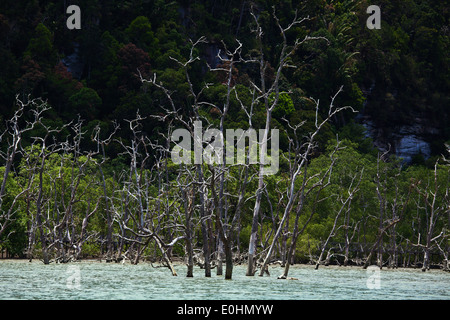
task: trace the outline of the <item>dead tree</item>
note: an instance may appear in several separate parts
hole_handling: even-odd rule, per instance
[[[382,174],[380,171],[380,163],[382,159],[384,162],[384,157],[388,152],[387,150],[383,155],[379,155],[377,159],[376,187],[376,191],[379,202],[379,215],[378,217],[379,221],[379,225],[378,229],[380,233],[383,228],[383,225],[385,217],[384,217],[386,209],[387,203],[386,194],[387,190],[387,186],[386,169],[384,168]],[[383,236],[380,236],[378,241],[377,260],[377,265],[382,269],[383,263]],[[384,173],[385,178],[382,185],[381,176]],[[395,224],[391,225],[395,227]]]
[[[45,217],[43,213],[44,206],[44,202],[48,202],[45,198],[43,186],[44,178],[44,174],[46,162],[50,156],[63,150],[63,144],[57,142],[55,135],[59,133],[71,124],[66,124],[59,128],[53,129],[43,123],[41,117],[38,121],[39,126],[43,128],[45,133],[43,137],[34,137],[34,143],[37,147],[39,151],[38,159],[40,163],[38,167],[36,168],[38,172],[38,191],[36,202],[36,227],[39,232],[42,252],[42,257],[44,264],[50,264],[49,249],[54,246],[57,242],[49,243],[49,235],[46,230],[45,226],[46,224]],[[54,141],[49,141],[50,137]]]
[[[395,193],[393,201],[391,205],[391,210],[392,214],[391,219],[393,220],[397,219],[399,215],[399,211],[404,205],[403,200],[401,196],[398,184],[398,180],[400,173],[401,168],[399,168],[399,171],[393,176],[394,182]],[[399,249],[397,243],[397,236],[396,223],[391,229],[389,239],[390,239],[391,253],[389,261],[389,267],[394,268],[398,268]]]
[[[257,93],[256,100],[263,103],[266,114],[264,133],[260,147],[260,166],[258,176],[258,185],[256,193],[252,222],[251,233],[249,241],[247,276],[253,276],[255,272],[255,264],[254,257],[256,253],[256,242],[258,227],[258,223],[262,198],[265,186],[264,177],[267,173],[267,169],[262,158],[266,157],[268,148],[267,144],[269,137],[270,125],[274,108],[278,105],[280,94],[280,78],[284,69],[292,67],[289,63],[289,58],[293,55],[297,48],[307,41],[314,39],[320,39],[307,36],[303,39],[296,39],[293,45],[289,45],[287,40],[286,33],[292,28],[304,22],[307,18],[297,18],[297,12],[292,22],[286,27],[282,27],[278,18],[275,12],[275,8],[273,8],[273,17],[282,36],[281,51],[278,58],[278,64],[272,84],[270,86],[266,78],[268,63],[265,59],[263,49],[263,30],[259,23],[258,19],[252,9],[251,14],[255,22],[256,28],[252,31],[255,33],[257,42],[259,46],[258,51],[259,56],[254,58],[252,62],[256,63],[259,67],[260,83],[259,87],[254,81],[252,84]],[[270,101],[271,94],[275,95],[273,101]],[[289,208],[293,205],[288,204]]]
[[[17,109],[11,119],[6,122],[6,129],[0,136],[0,142],[7,142],[7,147],[5,152],[0,152],[0,156],[5,160],[3,177],[0,189],[0,238],[7,229],[9,225],[14,219],[17,201],[25,194],[30,192],[34,175],[30,175],[29,183],[22,186],[22,191],[15,195],[11,203],[8,208],[4,208],[4,200],[6,196],[6,189],[8,178],[13,170],[13,167],[16,155],[20,154],[26,157],[21,143],[24,134],[29,131],[33,130],[44,112],[49,109],[46,103],[41,99],[30,99],[28,96],[28,101],[22,101],[16,95],[16,101]],[[32,121],[25,121],[24,127],[22,124],[25,112],[30,111],[33,116]]]
[[[285,278],[289,269],[290,260],[292,256],[299,234],[299,230],[298,221],[303,209],[307,194],[318,187],[325,187],[329,184],[324,184],[324,179],[331,173],[334,163],[333,159],[331,165],[318,184],[316,184],[306,192],[306,186],[311,177],[308,176],[307,169],[309,159],[316,145],[315,140],[317,136],[320,132],[324,125],[340,112],[346,109],[354,110],[348,106],[335,108],[334,102],[339,93],[342,91],[342,86],[337,93],[332,97],[328,112],[328,116],[322,121],[319,120],[319,101],[316,101],[316,108],[315,131],[310,133],[309,137],[303,144],[295,132],[305,123],[303,122],[293,127],[288,123],[294,134],[295,144],[294,151],[295,155],[291,169],[289,184],[286,193],[288,202],[284,210],[284,214],[266,257],[259,275],[262,275],[266,267],[270,260],[275,244],[279,237],[284,224],[288,219],[295,202],[298,198],[294,228],[291,245],[286,261],[285,272],[280,278]],[[297,178],[303,176],[302,184],[299,190],[295,192],[295,187]],[[332,159],[338,147],[339,143],[332,154]],[[303,230],[307,227],[304,225]]]
[[[75,251],[74,256],[74,260],[79,260],[81,257],[82,248],[85,243],[92,238],[96,238],[97,234],[92,232],[90,234],[88,231],[88,222],[92,215],[96,213],[98,210],[101,198],[98,198],[95,202],[95,206],[93,209],[91,208],[92,200],[90,197],[87,201],[87,207],[86,212],[81,224],[81,229],[80,234],[77,240],[74,244]]]
[[[272,84],[267,78],[267,70],[270,64],[265,59],[262,46],[262,40],[263,32],[256,15],[252,13],[256,26],[254,30],[259,47],[257,56],[244,59],[240,56],[241,44],[238,40],[238,47],[233,51],[229,51],[224,43],[225,51],[223,55],[219,54],[218,58],[222,61],[222,67],[209,70],[226,72],[226,79],[225,84],[227,89],[226,100],[223,106],[201,100],[201,95],[206,86],[196,92],[190,78],[188,70],[194,62],[200,59],[194,55],[195,47],[207,41],[203,37],[195,42],[191,42],[191,54],[185,63],[173,58],[185,72],[185,77],[189,87],[191,102],[190,114],[185,118],[179,114],[172,98],[171,93],[163,84],[157,81],[156,74],[150,79],[140,79],[144,83],[149,83],[162,91],[167,99],[168,107],[161,106],[166,113],[160,120],[174,119],[174,123],[180,124],[191,133],[191,138],[198,139],[195,135],[193,126],[194,122],[204,120],[200,116],[199,109],[203,106],[214,107],[220,114],[219,132],[223,139],[224,125],[233,91],[237,100],[249,118],[250,128],[254,107],[263,104],[266,115],[265,124],[259,146],[260,162],[257,175],[258,185],[255,196],[251,234],[249,243],[247,276],[256,273],[254,269],[259,219],[261,218],[260,209],[264,194],[266,194],[264,178],[268,173],[268,169],[264,160],[267,156],[271,116],[272,112],[278,103],[280,94],[280,80],[283,70],[290,66],[288,61],[297,48],[307,41],[314,39],[325,39],[321,37],[314,38],[308,36],[303,39],[296,39],[293,45],[288,44],[286,34],[290,29],[306,20],[295,17],[290,25],[285,28],[281,25],[274,11],[273,16],[282,35],[281,52],[278,58],[278,64]],[[205,261],[205,275],[210,277],[210,263],[209,258],[214,245],[212,241],[212,223],[211,216],[215,216],[215,222],[218,235],[218,271],[220,273],[223,247],[227,264],[226,278],[231,277],[232,260],[231,243],[231,231],[239,220],[243,204],[246,200],[244,196],[250,175],[248,164],[244,164],[241,171],[244,182],[237,194],[238,200],[231,225],[227,223],[227,207],[225,203],[232,192],[226,188],[226,178],[229,171],[225,159],[225,149],[222,144],[222,161],[218,167],[211,166],[209,173],[205,171],[203,165],[195,163],[195,180],[194,185],[198,188],[196,192],[200,216],[203,250],[203,254]],[[250,80],[252,96],[251,106],[243,106],[238,93],[233,87],[232,78],[234,67],[237,63],[253,63],[257,65],[259,70],[259,78],[254,81]],[[304,159],[300,160],[301,164],[297,176],[301,171],[302,167],[306,162],[314,144],[314,138],[322,126],[339,111],[345,109],[330,107],[327,121],[321,122],[316,118],[317,132],[312,134]],[[215,189],[210,199],[206,188]],[[290,212],[293,202],[286,211]],[[193,141],[198,144],[204,141]],[[274,230],[269,230],[270,235]],[[182,192],[184,199],[186,194]]]
[[[294,254],[298,238],[303,233],[316,212],[316,207],[319,202],[325,200],[320,197],[323,190],[329,185],[333,167],[335,162],[334,154],[338,150],[339,142],[338,142],[335,149],[330,156],[331,160],[331,164],[322,176],[316,175],[306,178],[308,176],[307,171],[307,164],[305,165],[304,172],[304,178],[301,186],[299,190],[299,194],[297,206],[295,210],[295,220],[291,238],[291,243],[288,250],[284,268],[283,274],[278,277],[280,279],[287,279],[290,265],[294,263]],[[300,217],[304,210],[304,206],[310,194],[317,189],[316,194],[314,199],[310,215],[302,227],[302,229],[300,229],[299,221]],[[309,183],[309,180],[313,180],[318,179],[307,191],[306,188]]]
[[[213,195],[214,204],[216,208],[216,225],[219,234],[218,253],[218,259],[217,274],[222,275],[222,264],[223,254],[225,254],[226,266],[226,270],[225,279],[231,279],[233,266],[232,255],[232,242],[229,231],[224,220],[226,213],[226,188],[225,186],[227,159],[226,145],[222,142],[225,136],[225,129],[224,124],[228,114],[233,91],[239,101],[238,93],[233,86],[233,72],[237,63],[243,61],[241,54],[242,45],[237,39],[237,48],[233,51],[228,50],[227,46],[223,42],[225,58],[220,51],[217,55],[224,67],[220,68],[210,69],[210,71],[221,71],[225,72],[226,78],[226,88],[227,90],[225,103],[221,109],[217,104],[213,106],[220,111],[220,117],[219,132],[222,139],[221,161],[219,161],[219,193],[216,192],[215,183],[215,171],[210,165],[210,170],[213,176],[211,178],[211,184]]]
[[[350,261],[351,261],[349,256],[350,252],[350,246],[353,241],[354,238],[359,230],[359,224],[362,222],[363,218],[362,218],[358,221],[354,223],[354,226],[350,226],[350,210],[347,210],[346,217],[345,216],[344,235],[345,242],[344,251],[344,261],[343,265],[347,267]],[[349,231],[353,228],[353,232],[351,236],[349,236]]]
[[[443,260],[442,267],[443,271],[450,271],[449,251],[448,247],[448,243],[446,244],[450,236],[447,232],[449,230],[445,229],[440,233],[440,237],[436,237],[432,240],[435,241],[435,245],[443,256]],[[445,245],[447,245],[447,249],[446,251]],[[444,248],[441,247],[445,246],[444,247]],[[437,241],[440,240],[439,242]]]
[[[141,123],[145,118],[140,116],[138,112],[135,119],[131,120],[127,120],[133,137],[128,145],[121,140],[117,140],[122,145],[125,150],[124,154],[128,155],[130,159],[130,167],[122,177],[126,177],[122,183],[124,184],[119,207],[114,206],[114,221],[118,224],[121,231],[117,236],[124,241],[132,243],[127,252],[132,263],[137,264],[143,252],[147,248],[151,241],[156,245],[157,250],[161,252],[164,264],[171,270],[172,275],[176,276],[177,274],[171,261],[168,251],[180,240],[185,238],[184,235],[176,237],[167,243],[162,234],[164,230],[172,227],[172,222],[163,220],[169,216],[172,209],[171,205],[162,208],[158,199],[162,196],[166,197],[166,194],[158,193],[156,198],[149,193],[149,187],[160,174],[161,162],[161,158],[156,158],[154,166],[155,170],[147,170],[146,167],[149,163],[150,156],[153,145],[141,131]],[[162,228],[161,223],[168,224]]]
[[[107,243],[106,261],[109,262],[113,260],[113,237],[113,214],[111,208],[111,203],[112,199],[108,195],[106,185],[106,181],[104,173],[102,168],[107,159],[105,148],[112,140],[119,128],[119,126],[115,121],[113,124],[114,128],[113,132],[105,139],[101,139],[100,135],[101,133],[100,127],[97,125],[94,130],[92,135],[91,140],[96,143],[97,147],[96,153],[101,155],[101,161],[97,161],[96,163],[100,173],[102,186],[105,205],[107,229],[106,239]]]
[[[190,95],[192,99],[191,106],[192,114],[186,119],[180,116],[172,98],[171,93],[162,83],[157,82],[155,73],[153,79],[140,79],[144,83],[149,83],[162,90],[169,102],[170,108],[161,107],[168,113],[165,117],[172,117],[186,129],[190,132],[192,138],[194,138],[194,144],[202,144],[202,141],[195,141],[200,138],[196,136],[197,132],[194,132],[194,122],[201,120],[199,108],[206,103],[200,101],[200,97],[203,91],[206,87],[202,88],[199,92],[196,92],[189,75],[189,69],[194,62],[200,60],[199,56],[194,56],[196,47],[206,42],[206,38],[202,37],[195,42],[191,42],[191,47],[189,59],[185,62],[172,58],[184,70],[186,80],[189,86]],[[195,184],[198,188],[196,193],[198,196],[202,238],[205,275],[207,277],[211,277],[211,270],[210,253],[211,255],[210,241],[211,241],[209,224],[210,220],[209,216],[206,211],[206,186],[203,167],[201,163],[196,163],[195,166],[196,173],[195,177],[196,181]]]
[[[125,121],[129,123],[129,127],[132,134],[131,145],[126,145],[120,138],[118,141],[125,150],[123,154],[128,155],[130,163],[129,169],[127,173],[129,177],[128,186],[127,190],[131,198],[134,199],[135,203],[128,211],[138,232],[134,234],[139,234],[139,230],[143,229],[146,218],[146,210],[144,210],[143,185],[142,173],[149,158],[149,155],[146,149],[146,145],[145,138],[141,131],[141,122],[146,119],[137,112],[135,119]],[[136,245],[136,253],[133,259],[133,264],[138,264],[142,251],[147,245],[141,248],[142,244],[141,240],[139,238],[132,242]]]
[[[355,185],[354,185],[357,174],[354,175],[347,191],[348,195],[345,197],[338,196],[341,206],[336,215],[333,226],[325,242],[322,247],[319,257],[316,263],[315,268],[317,270],[322,261],[323,254],[331,238],[335,236],[335,232],[337,228],[337,224],[341,214],[345,210],[350,211],[352,199],[359,190],[359,185],[363,177],[364,169],[362,169],[359,175],[359,181],[358,179]],[[327,255],[327,261],[329,261],[329,257]]]
[[[402,221],[403,217],[408,205],[410,198],[413,187],[414,189],[414,184],[411,184],[409,188],[408,195],[407,193],[406,198],[402,203],[402,207],[399,215],[393,214],[392,218],[383,220],[379,230],[378,231],[377,237],[375,241],[372,245],[366,258],[363,268],[366,269],[370,265],[372,256],[379,247],[381,242],[381,240],[388,230],[389,230],[401,221]],[[378,266],[381,268],[382,264]],[[378,263],[380,262],[378,259]]]
[[[440,216],[445,212],[449,210],[448,189],[448,183],[444,192],[442,191],[443,187],[438,180],[438,166],[439,160],[437,160],[434,167],[433,177],[433,181],[422,190],[417,183],[415,186],[416,190],[423,198],[425,203],[423,209],[426,214],[425,244],[417,243],[416,246],[422,248],[424,252],[422,271],[429,270],[431,261],[430,252],[437,242],[438,239],[443,236],[444,232],[441,232],[439,235],[435,235],[435,229]],[[439,201],[441,194],[444,201]]]
[[[77,260],[81,252],[81,246],[87,239],[87,226],[89,218],[97,210],[98,202],[93,211],[87,212],[82,221],[80,235],[77,235],[77,225],[75,222],[77,211],[76,204],[87,201],[90,208],[90,199],[85,199],[88,195],[91,186],[95,186],[97,183],[94,172],[88,168],[94,165],[91,157],[96,153],[88,151],[84,152],[81,149],[81,143],[84,134],[82,126],[83,122],[79,117],[78,121],[71,126],[73,133],[71,139],[66,141],[62,146],[61,160],[62,166],[70,168],[66,173],[59,174],[61,182],[60,191],[61,195],[59,203],[56,202],[56,193],[54,208],[58,213],[57,223],[53,229],[58,232],[59,236],[60,248],[61,256],[57,258],[58,262],[66,263],[73,259]],[[83,178],[87,184],[84,188],[80,188]],[[67,242],[68,251],[66,256],[64,242]],[[64,183],[66,177],[68,180],[68,184]],[[61,221],[59,221],[59,216],[61,212]]]
[[[194,251],[193,240],[194,234],[193,217],[194,205],[193,201],[194,197],[194,188],[192,187],[192,176],[189,180],[187,179],[182,180],[183,178],[180,170],[176,180],[179,189],[181,194],[180,200],[183,205],[184,214],[185,218],[184,220],[185,240],[185,251],[187,256],[186,260],[187,268],[187,277],[193,277],[194,259]],[[187,182],[186,180],[191,181],[191,182]]]

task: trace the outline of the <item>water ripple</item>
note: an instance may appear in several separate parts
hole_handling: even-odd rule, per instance
[[[304,299],[315,300],[324,299],[351,300],[377,299],[384,300],[407,299],[449,299],[450,274],[439,270],[433,270],[424,273],[419,270],[382,270],[376,273],[379,285],[375,288],[369,286],[368,282],[373,274],[361,268],[339,267],[322,267],[317,270],[310,266],[292,266],[289,275],[299,280],[278,280],[275,275],[281,274],[282,270],[279,266],[271,268],[272,277],[245,277],[245,266],[235,266],[233,274],[233,280],[229,281],[213,274],[211,278],[204,278],[203,270],[195,269],[194,278],[183,277],[186,267],[182,265],[177,266],[179,276],[174,278],[166,268],[153,268],[150,264],[144,263],[137,265],[91,262],[87,261],[69,264],[55,264],[45,265],[38,261],[29,262],[22,260],[0,260],[0,299],[12,299],[67,300],[78,299],[101,300],[121,299],[146,300],[210,299],[225,300],[233,299],[258,300],[299,300]]]

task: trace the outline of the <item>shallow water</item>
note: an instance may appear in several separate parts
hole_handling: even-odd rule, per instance
[[[379,300],[414,299],[450,299],[450,274],[439,270],[432,270],[428,272],[412,269],[391,270],[387,269],[380,270],[374,269],[365,270],[353,267],[322,267],[316,270],[311,266],[292,266],[289,275],[299,280],[279,280],[275,278],[282,273],[281,267],[270,267],[271,277],[245,277],[246,266],[235,266],[233,270],[233,280],[224,280],[224,276],[216,276],[214,272],[211,278],[205,278],[203,270],[194,269],[194,278],[185,278],[186,268],[183,264],[176,266],[179,277],[172,277],[168,268],[155,268],[146,262],[139,265],[91,262],[87,261],[68,264],[54,264],[46,265],[38,261],[29,262],[24,260],[0,260],[0,299],[11,299],[70,300],[74,299],[107,300],[112,299],[157,300],[178,300],[182,299],[195,300],[231,300],[251,299],[264,300],[301,300],[306,299],[319,300],[345,300],[356,299],[360,300],[373,299]]]

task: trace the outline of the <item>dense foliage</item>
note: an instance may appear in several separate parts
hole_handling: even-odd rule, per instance
[[[280,129],[281,164],[277,175],[266,177],[259,224],[258,243],[262,256],[273,238],[287,204],[286,191],[291,180],[292,133],[286,123],[296,124],[306,121],[295,134],[299,141],[314,130],[316,100],[327,105],[342,86],[342,91],[333,103],[340,106],[348,105],[371,116],[376,125],[391,130],[420,116],[436,129],[432,144],[432,157],[425,161],[418,156],[410,167],[394,157],[382,157],[350,111],[344,110],[328,121],[315,140],[316,147],[299,179],[296,192],[303,187],[311,191],[288,218],[274,256],[284,262],[291,242],[290,231],[296,223],[305,227],[295,240],[294,262],[321,262],[320,252],[326,249],[328,260],[359,264],[375,251],[379,253],[380,264],[417,265],[432,248],[434,263],[448,262],[449,242],[449,166],[442,157],[450,140],[449,119],[449,62],[448,7],[436,0],[380,0],[376,3],[383,9],[381,30],[366,29],[368,1],[286,0],[218,1],[115,1],[69,1],[80,6],[82,14],[81,30],[67,30],[64,1],[6,1],[0,3],[0,106],[3,152],[8,156],[14,133],[10,122],[20,103],[33,110],[35,97],[42,98],[48,108],[37,122],[21,136],[21,150],[11,162],[12,172],[6,175],[7,165],[1,171],[5,192],[1,194],[2,226],[0,245],[16,255],[41,256],[44,248],[64,263],[72,249],[75,257],[111,255],[111,242],[118,258],[125,255],[136,262],[143,256],[185,256],[187,251],[183,241],[171,242],[184,234],[188,221],[181,212],[191,212],[194,251],[205,243],[199,232],[206,218],[212,255],[220,242],[218,221],[211,217],[218,203],[211,189],[215,170],[204,166],[205,181],[209,181],[205,203],[197,197],[196,184],[189,184],[189,171],[182,171],[157,149],[151,149],[144,139],[162,144],[170,124],[157,118],[166,116],[166,104],[173,103],[180,115],[191,116],[194,98],[191,90],[199,91],[208,83],[201,96],[205,103],[198,111],[213,126],[220,126],[220,110],[210,106],[229,104],[229,116],[224,119],[226,128],[249,128],[248,116],[239,105],[252,105],[253,98],[248,89],[259,76],[259,69],[247,63],[235,64],[229,79],[226,72],[210,72],[209,68],[227,68],[217,56],[242,42],[242,57],[248,58],[263,53],[267,66],[264,77],[269,85],[276,81],[281,35],[273,14],[273,5],[281,25],[287,26],[296,15],[310,18],[285,33],[289,43],[308,36],[328,39],[304,42],[289,59],[289,64],[296,67],[284,69],[279,80],[280,95],[273,94],[266,100],[277,105],[272,115],[271,126]],[[248,181],[241,213],[224,221],[237,231],[231,238],[234,253],[245,253],[249,244],[257,183],[256,178]],[[226,215],[240,206],[239,198],[244,171],[232,167],[227,174]],[[255,106],[252,122],[253,128],[264,128],[267,109],[260,103]],[[205,36],[206,41],[194,47],[194,55],[202,58],[182,69],[180,62],[188,63],[193,41]],[[264,31],[260,47],[251,30],[255,28],[252,11]],[[160,87],[140,80],[155,76],[171,92],[170,99]],[[23,127],[32,122],[34,114],[26,109],[16,123]],[[326,175],[331,163],[333,168],[326,188],[314,189],[313,185]],[[145,235],[156,240],[154,248],[142,239]],[[211,215],[209,219],[198,210],[205,205]],[[328,109],[320,108],[318,117],[326,119]],[[349,200],[348,195],[357,183],[358,188]],[[226,90],[232,87],[236,94],[229,97]],[[342,141],[336,151],[336,135]],[[181,200],[194,199],[188,205]]]

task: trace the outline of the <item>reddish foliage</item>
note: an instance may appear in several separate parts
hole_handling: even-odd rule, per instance
[[[73,78],[72,74],[62,62],[59,63],[59,64],[55,66],[53,71],[56,76],[67,84],[73,83],[74,87],[74,89],[79,90],[83,87],[82,83],[74,79]]]
[[[16,81],[16,86],[24,90],[28,90],[26,89],[32,90],[45,78],[45,74],[41,70],[41,66],[34,60],[27,56],[24,59],[24,64],[20,67],[23,71],[23,75]]]
[[[139,73],[145,78],[149,78],[151,67],[150,62],[150,58],[147,52],[139,48],[135,45],[132,42],[119,49],[118,56],[122,64],[122,73],[123,75],[121,89],[123,90],[136,88],[140,86],[141,82],[140,83]]]
[[[229,80],[229,73],[225,71],[219,71],[218,76],[217,74],[218,79],[222,84],[227,85]],[[232,72],[230,86],[233,87],[236,85],[237,80],[239,76],[239,70],[234,66],[233,65]],[[220,64],[216,67],[228,70],[229,70],[230,66],[230,62],[225,62],[222,64]]]

